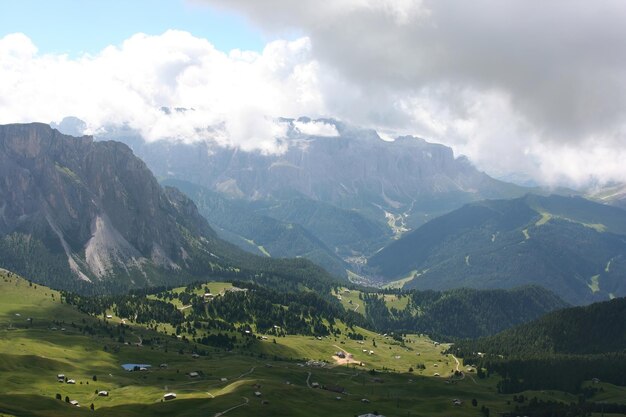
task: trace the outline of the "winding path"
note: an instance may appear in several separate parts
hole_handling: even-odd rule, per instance
[[[456,356],[452,354],[451,356],[453,357],[456,362],[456,371],[459,372],[460,372],[459,365],[460,367],[460,363],[459,360],[455,357]]]
[[[256,367],[252,367],[248,372],[246,372],[235,378],[233,379],[240,379],[254,372],[255,368]]]
[[[224,411],[216,413],[214,416],[215,417],[219,417],[233,410],[243,406],[247,406],[249,402],[249,399],[246,397],[242,397],[244,400],[244,402],[235,406],[232,407]]]

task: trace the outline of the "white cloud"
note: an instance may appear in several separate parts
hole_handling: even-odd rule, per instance
[[[270,31],[281,33],[294,29],[305,36],[297,40],[269,42],[262,52],[216,50],[210,42],[182,31],[169,31],[159,36],[134,35],[120,45],[108,47],[97,54],[77,57],[40,54],[30,39],[21,33],[0,38],[0,122],[59,121],[68,114],[84,119],[92,132],[105,125],[126,123],[150,140],[165,138],[192,141],[210,137],[222,145],[264,152],[283,152],[286,125],[275,121],[280,117],[332,117],[382,132],[384,137],[411,134],[452,146],[457,154],[465,154],[480,168],[497,177],[521,172],[543,183],[577,185],[593,182],[626,181],[626,170],[620,164],[626,153],[626,54],[626,9],[618,2],[607,0],[595,2],[557,0],[537,6],[521,0],[458,2],[447,0],[340,0],[322,4],[312,0],[289,1],[204,0],[220,7],[234,8]],[[297,125],[304,134],[336,135],[331,126],[320,122]],[[191,109],[165,114],[160,107]]]
[[[169,31],[159,36],[134,35],[119,46],[109,46],[96,55],[85,55],[73,60],[63,55],[38,55],[36,48],[26,35],[12,34],[0,39],[0,123],[39,121],[60,121],[64,116],[72,115],[84,120],[92,133],[106,125],[127,124],[140,132],[148,140],[167,138],[189,141],[210,137],[225,146],[239,146],[247,150],[260,150],[264,152],[281,152],[282,146],[280,139],[286,132],[286,126],[273,120],[280,116],[297,117],[303,114],[315,116],[322,115],[324,107],[318,84],[318,64],[310,57],[310,45],[306,37],[292,42],[280,41],[269,43],[261,53],[235,50],[227,53],[216,50],[210,42],[180,31]],[[189,109],[185,111],[162,112],[161,107]]]
[[[338,132],[336,127],[332,124],[321,121],[295,121],[294,125],[299,132],[306,135],[316,136],[335,137],[339,136],[339,132]]]
[[[310,37],[312,55],[326,72],[334,73],[327,85],[325,99],[329,112],[356,123],[418,135],[452,145],[457,152],[463,152],[489,172],[524,170],[544,182],[563,181],[577,183],[584,177],[599,181],[626,180],[626,169],[605,170],[598,149],[613,149],[619,154],[626,145],[626,48],[626,8],[620,0],[555,0],[538,4],[522,0],[339,0],[323,4],[314,0],[266,0],[203,0],[211,5],[237,11],[274,35],[293,29]],[[581,165],[574,169],[567,168],[581,160],[573,155],[596,155],[598,164]],[[570,158],[566,161],[553,159],[552,154]]]

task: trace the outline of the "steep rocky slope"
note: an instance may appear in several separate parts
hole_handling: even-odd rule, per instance
[[[77,138],[64,135],[44,124],[0,125],[0,265],[58,287],[102,287],[110,289],[189,281],[195,277],[216,274],[240,274],[242,268],[254,269],[257,259],[218,238],[191,200],[174,188],[162,188],[144,163],[124,144],[112,141],[96,142],[90,137]],[[270,263],[263,261],[267,271],[311,266],[298,260],[290,267],[287,261]]]

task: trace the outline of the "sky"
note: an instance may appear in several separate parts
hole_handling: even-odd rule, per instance
[[[276,121],[280,117],[332,117],[359,126],[375,129],[384,137],[410,134],[451,146],[457,155],[464,154],[479,168],[496,177],[529,179],[541,184],[583,187],[626,181],[626,53],[626,4],[619,0],[554,0],[538,3],[521,0],[339,0],[328,2],[308,0],[165,0],[15,1],[0,0],[0,123],[37,121],[56,122],[69,115],[85,120],[89,133],[98,133],[107,125],[126,124],[139,130],[147,140],[167,139],[189,141],[210,139],[227,146],[272,153],[284,151],[285,127]],[[307,133],[331,135],[326,124],[301,126]],[[194,110],[167,114],[159,110],[163,106]]]

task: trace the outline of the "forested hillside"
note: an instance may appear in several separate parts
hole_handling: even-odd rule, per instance
[[[262,256],[270,256],[276,258],[288,258],[303,257],[322,267],[332,274],[337,277],[345,277],[347,265],[327,246],[304,227],[296,223],[284,222],[268,216],[259,214],[252,204],[244,200],[228,198],[224,195],[184,181],[170,179],[162,182],[163,185],[177,187],[196,203],[199,211],[207,220],[220,236],[243,249]],[[315,229],[319,234],[319,229]]]
[[[502,379],[498,385],[498,391],[506,393],[527,390],[556,389],[574,392],[579,392],[582,382],[593,378],[619,385],[626,385],[626,298],[618,298],[610,301],[556,311],[534,321],[505,331],[495,336],[472,340],[468,340],[456,343],[452,351],[465,359],[469,363],[475,363],[490,373],[497,373]]]
[[[413,274],[413,279],[406,282],[404,288],[431,289],[439,290],[462,287],[485,289],[490,288],[509,288],[529,284],[539,285],[553,291],[570,303],[583,304],[626,295],[626,282],[622,279],[626,271],[626,211],[576,197],[542,196],[529,195],[520,199],[487,201],[471,204],[433,220],[388,246],[368,260],[368,266],[389,279]]]
[[[509,290],[487,290],[459,289],[440,292],[434,291],[421,291],[413,290],[392,295],[392,297],[406,300],[404,308],[390,305],[385,301],[388,296],[375,293],[363,293],[361,297],[366,307],[366,315],[376,329],[383,331],[393,331],[405,333],[418,332],[445,338],[473,338],[493,334],[513,326],[533,320],[548,312],[568,306],[554,294],[540,287],[531,286]]]

